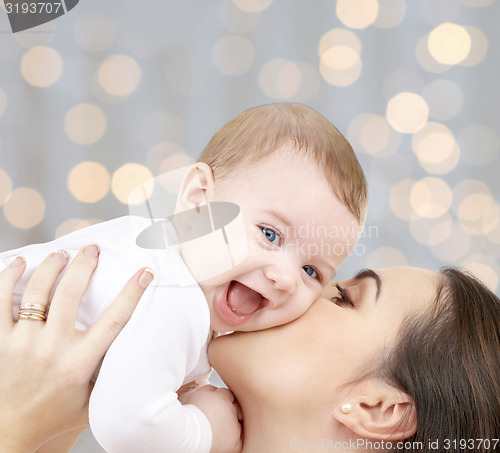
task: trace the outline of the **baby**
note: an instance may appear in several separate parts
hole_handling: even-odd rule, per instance
[[[205,350],[214,332],[259,330],[287,323],[302,315],[319,295],[356,243],[365,217],[367,190],[364,175],[351,146],[338,130],[322,116],[306,106],[290,104],[272,104],[247,110],[222,127],[212,138],[196,163],[185,173],[178,195],[175,215],[168,221],[153,221],[133,216],[124,217],[83,229],[48,243],[29,246],[1,254],[0,262],[6,264],[19,255],[26,257],[28,268],[16,290],[15,303],[19,304],[28,276],[44,257],[55,250],[61,259],[71,258],[83,245],[96,243],[101,247],[88,246],[88,253],[100,253],[99,267],[82,301],[76,327],[84,330],[95,321],[135,270],[144,265],[155,270],[155,279],[143,296],[131,319],[110,348],[101,366],[90,401],[90,424],[95,437],[108,453],[167,452],[235,452],[240,439],[240,429],[233,400],[227,391],[196,391],[181,405],[176,392],[184,384],[207,375],[211,371]],[[148,232],[159,232],[166,245],[162,248],[148,246]]]

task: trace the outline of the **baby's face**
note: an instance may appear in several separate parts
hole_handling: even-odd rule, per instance
[[[341,263],[353,248],[359,236],[359,224],[351,213],[334,195],[322,172],[310,157],[287,153],[278,152],[227,179],[216,182],[213,201],[235,203],[240,207],[242,222],[240,241],[245,241],[245,256],[225,272],[200,282],[201,287],[207,299],[210,311],[212,329],[219,332],[259,330],[287,323],[302,315],[319,296]],[[216,258],[213,252],[203,259],[208,267]],[[203,249],[196,252],[203,257]],[[239,240],[234,237],[229,240],[234,242]],[[186,261],[189,267],[189,256]]]

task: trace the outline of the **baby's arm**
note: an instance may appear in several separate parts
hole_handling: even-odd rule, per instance
[[[211,453],[239,453],[242,447],[241,434],[241,426],[239,422],[241,415],[237,401],[231,391],[225,388],[218,388],[211,385],[205,385],[188,395],[186,399],[186,404],[193,404],[203,411],[207,417],[212,428],[212,446]]]
[[[206,321],[200,322],[201,309],[207,310],[206,302],[200,300],[200,288],[165,288],[158,284],[148,289],[130,321],[109,349],[101,368],[90,402],[90,424],[95,437],[108,453],[136,453],[144,451],[150,453],[175,453],[188,452],[207,453],[211,450],[212,432],[208,420],[201,410],[191,404],[181,405],[177,398],[176,390],[181,386],[186,374],[197,362],[208,333]]]

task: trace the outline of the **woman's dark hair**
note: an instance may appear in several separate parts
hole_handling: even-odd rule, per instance
[[[500,299],[476,278],[466,272],[451,268],[442,268],[441,273],[442,281],[436,302],[430,313],[408,320],[399,335],[391,354],[385,355],[381,369],[386,380],[412,397],[417,412],[417,433],[405,442],[407,448],[393,450],[399,453],[413,452],[434,453],[472,452],[481,453],[500,451],[500,377]]]

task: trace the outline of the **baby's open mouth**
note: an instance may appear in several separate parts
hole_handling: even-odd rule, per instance
[[[258,310],[264,307],[267,300],[261,294],[242,284],[236,281],[231,281],[231,282],[228,288],[226,300],[228,306],[233,313],[240,317],[247,318]]]

